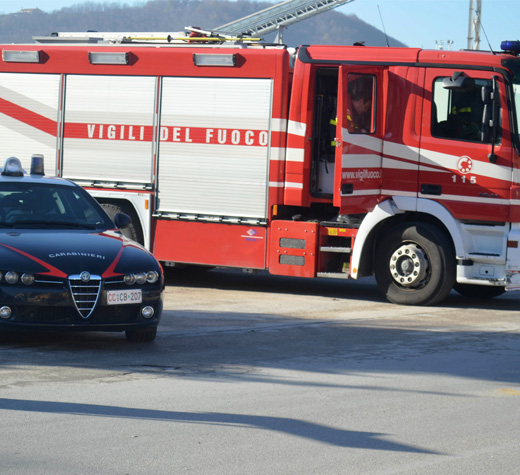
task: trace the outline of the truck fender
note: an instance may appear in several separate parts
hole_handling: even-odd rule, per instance
[[[457,259],[464,259],[465,254],[461,228],[459,224],[444,206],[434,201],[420,198],[397,196],[380,203],[369,213],[364,218],[359,228],[352,251],[351,268],[350,274],[353,279],[357,279],[361,261],[361,257],[369,239],[368,239],[375,227],[384,221],[394,216],[408,212],[418,213],[432,216],[442,223],[447,230],[453,242]]]

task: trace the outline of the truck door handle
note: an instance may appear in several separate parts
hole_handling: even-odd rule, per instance
[[[352,194],[354,190],[354,184],[350,183],[343,183],[341,186],[341,194],[343,195],[348,194]]]
[[[441,185],[429,184],[422,184],[421,187],[421,194],[437,195],[437,196],[442,194],[442,187]]]

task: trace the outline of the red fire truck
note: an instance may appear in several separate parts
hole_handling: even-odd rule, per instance
[[[35,152],[45,154],[47,173],[69,178],[87,188],[111,214],[121,210],[133,217],[132,237],[146,246],[166,265],[188,264],[261,270],[285,276],[357,278],[374,275],[383,294],[395,304],[430,305],[443,300],[453,288],[466,296],[492,297],[520,287],[520,75],[519,42],[504,42],[501,53],[352,46],[303,46],[294,51],[282,46],[240,40],[215,41],[211,38],[170,39],[127,37],[117,40],[93,34],[86,40],[72,38],[27,45],[0,45],[0,155],[26,159]]]

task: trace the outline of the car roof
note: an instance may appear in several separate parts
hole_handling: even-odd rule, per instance
[[[56,177],[35,176],[27,174],[25,174],[22,176],[6,176],[0,174],[0,183],[12,182],[35,183],[51,185],[58,185],[74,187],[78,187],[80,186],[68,180]]]
[[[29,183],[34,183],[50,185],[60,185],[80,188],[79,186],[65,179],[54,177],[45,177],[43,165],[43,155],[33,155],[31,158],[31,172],[27,173],[23,168],[20,160],[15,157],[9,157],[0,171],[0,183],[14,183],[18,182]]]

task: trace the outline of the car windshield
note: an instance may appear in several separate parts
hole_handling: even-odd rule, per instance
[[[40,183],[33,183],[18,181],[0,183],[0,227],[9,228],[17,227],[30,228],[78,229],[109,229],[114,227],[106,215],[94,199],[85,191],[81,188],[56,184]]]

